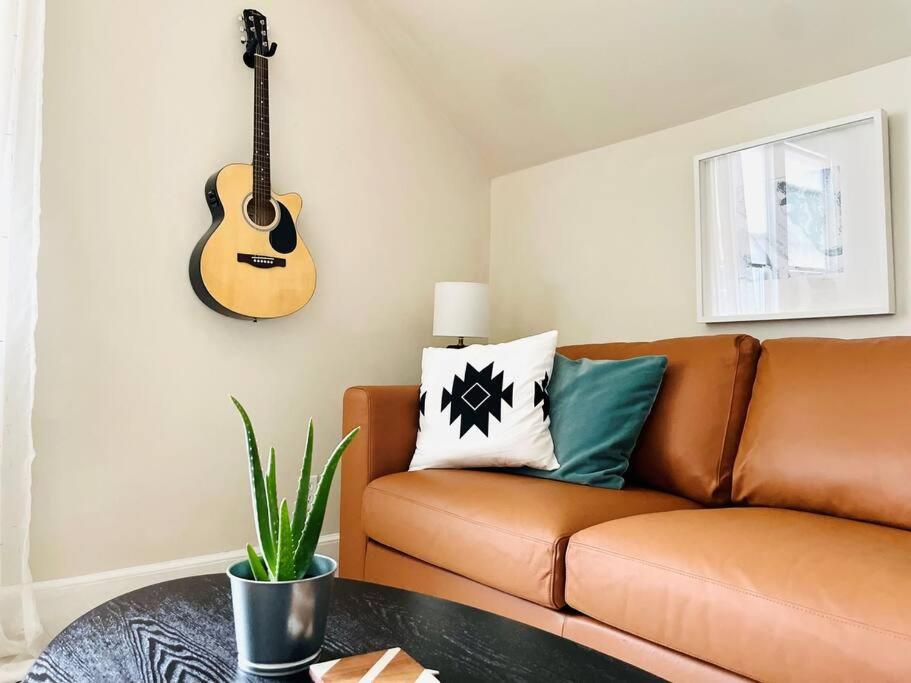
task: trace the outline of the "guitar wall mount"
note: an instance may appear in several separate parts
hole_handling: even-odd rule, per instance
[[[246,44],[247,46],[244,53],[243,58],[244,63],[250,68],[254,68],[255,64],[254,56],[256,53],[256,45],[248,41]],[[277,43],[272,42],[268,50],[266,51],[264,56],[268,57],[272,57],[275,53],[277,49]]]

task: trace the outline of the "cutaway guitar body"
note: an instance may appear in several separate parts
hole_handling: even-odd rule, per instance
[[[190,279],[197,296],[212,309],[229,316],[247,319],[272,318],[288,315],[302,308],[312,297],[316,284],[316,269],[309,251],[297,233],[295,225],[303,204],[299,194],[271,195],[279,208],[279,215],[271,221],[273,227],[256,225],[247,213],[251,196],[253,167],[248,164],[230,164],[211,176],[206,185],[206,199],[212,214],[212,225],[193,251],[190,262]]]

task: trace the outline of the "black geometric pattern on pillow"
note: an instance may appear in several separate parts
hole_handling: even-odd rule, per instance
[[[469,363],[466,364],[465,377],[454,376],[451,390],[443,389],[441,405],[442,412],[450,406],[450,424],[454,423],[456,419],[460,419],[460,439],[473,427],[476,427],[486,438],[488,434],[490,417],[494,417],[497,421],[501,421],[501,401],[511,407],[513,398],[513,384],[503,387],[504,373],[493,376],[494,362],[479,371]]]
[[[548,373],[545,373],[543,380],[539,382],[535,382],[534,393],[534,406],[537,406],[543,403],[542,409],[543,415],[542,420],[546,420],[549,416],[550,412],[550,406],[549,395],[547,391],[549,380]]]
[[[425,414],[425,408],[427,392],[422,390],[419,397],[419,414],[423,417]],[[418,424],[418,431],[422,431],[421,430],[420,418]]]

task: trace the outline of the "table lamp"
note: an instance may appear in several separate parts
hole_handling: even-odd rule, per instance
[[[446,348],[465,348],[464,337],[481,337],[485,338],[489,336],[489,314],[488,285],[483,283],[463,282],[440,282],[435,284],[433,336],[457,337],[459,342]]]

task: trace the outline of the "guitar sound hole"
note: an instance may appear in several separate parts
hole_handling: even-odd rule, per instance
[[[247,205],[247,213],[250,220],[255,224],[259,226],[269,226],[276,218],[274,205],[268,201],[259,201],[252,199]]]

